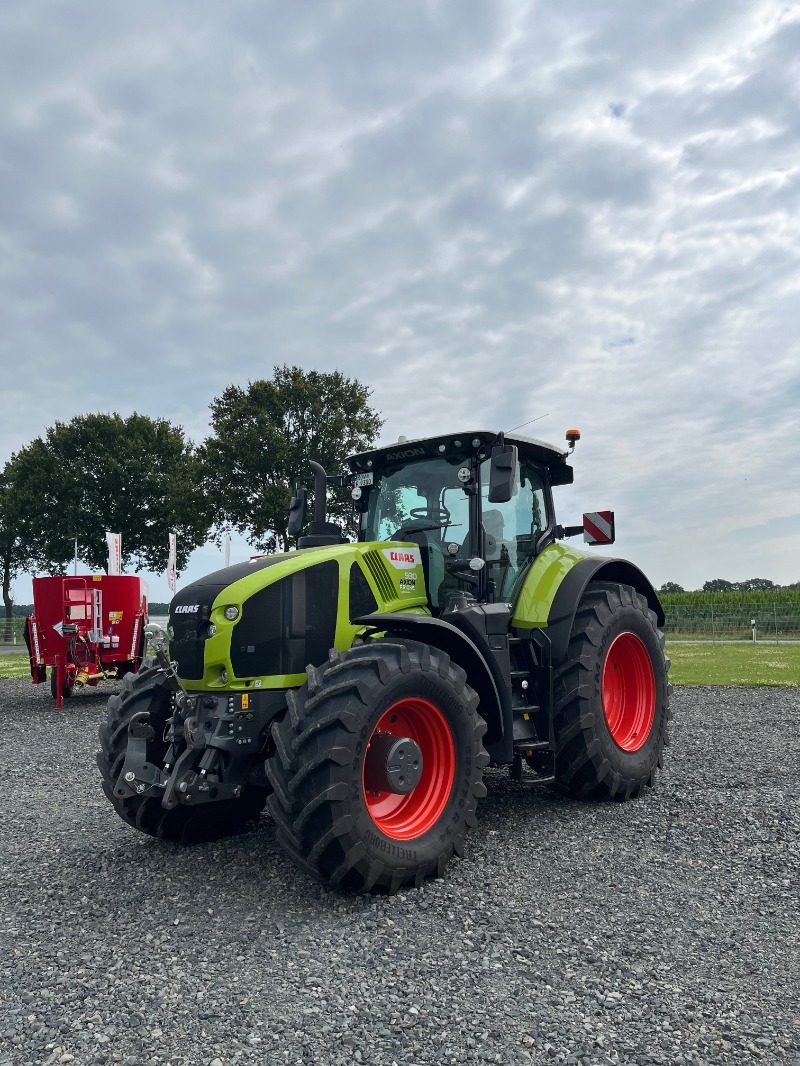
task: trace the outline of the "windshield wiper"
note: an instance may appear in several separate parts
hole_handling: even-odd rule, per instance
[[[409,528],[408,532],[415,532],[432,531],[449,528],[456,528],[461,527],[464,523],[454,523],[446,522],[445,523],[426,525],[427,526],[415,526],[413,530]],[[398,534],[405,531],[405,527],[400,527],[397,532]],[[395,534],[393,536],[386,539],[399,539]]]

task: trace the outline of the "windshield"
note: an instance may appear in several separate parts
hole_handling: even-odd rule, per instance
[[[448,594],[459,590],[474,591],[474,586],[462,577],[471,556],[478,554],[486,561],[486,593],[490,600],[513,600],[544,531],[549,527],[543,473],[524,459],[519,463],[517,483],[510,501],[492,504],[488,499],[490,460],[486,459],[477,471],[465,455],[452,455],[412,461],[379,471],[369,491],[367,512],[362,516],[362,540],[377,541],[401,538],[420,543],[431,607],[436,611],[444,607]],[[464,468],[479,474],[480,529],[471,529],[471,522],[477,522],[478,498],[473,491],[466,491],[457,474]]]
[[[389,540],[402,528],[412,523],[418,529],[432,525],[441,539],[448,537],[453,526],[458,526],[458,541],[463,540],[469,530],[465,494],[458,479],[458,470],[470,462],[463,456],[448,456],[415,461],[386,469],[376,476],[376,483],[369,493],[369,504],[364,523],[364,540]],[[457,515],[450,513],[457,501],[459,505]]]

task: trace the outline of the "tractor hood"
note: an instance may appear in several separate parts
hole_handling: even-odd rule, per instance
[[[171,601],[169,614],[170,658],[177,661],[179,678],[191,689],[268,689],[293,687],[304,683],[306,666],[323,664],[331,648],[348,649],[360,628],[350,620],[373,612],[426,611],[426,592],[418,545],[395,542],[326,545],[258,559],[219,570],[182,588]]]

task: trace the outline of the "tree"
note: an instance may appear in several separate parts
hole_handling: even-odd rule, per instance
[[[677,583],[668,581],[663,584],[659,590],[659,593],[664,594],[684,593],[685,589]]]
[[[737,582],[735,586],[737,590],[747,592],[769,591],[778,587],[771,580],[763,578],[752,578],[741,582]]]
[[[62,573],[74,556],[76,537],[79,557],[93,569],[107,568],[106,530],[121,533],[122,566],[161,571],[168,565],[168,532],[177,533],[176,568],[186,566],[190,552],[207,538],[212,512],[202,493],[202,466],[196,448],[185,440],[182,428],[135,413],[126,419],[117,414],[79,415],[66,424],[59,422],[14,455],[9,465],[19,534],[24,547],[24,569]]]
[[[246,390],[232,385],[210,404],[213,433],[204,444],[207,492],[215,504],[215,524],[219,532],[232,528],[247,536],[257,549],[269,552],[288,548],[286,529],[292,489],[297,485],[314,485],[308,461],[315,460],[330,474],[340,473],[347,455],[370,448],[383,422],[368,403],[370,389],[338,372],[326,373],[285,366],[274,368],[273,379],[250,382]],[[328,501],[328,517],[346,528],[351,510],[350,494],[345,490],[331,490]]]
[[[20,498],[14,484],[13,462],[7,463],[0,476],[0,567],[2,571],[2,595],[5,612],[6,625],[10,626],[14,611],[14,606],[11,594],[11,585],[17,574],[24,570],[27,562],[24,537],[20,519]]]
[[[735,591],[736,589],[735,585],[731,582],[724,579],[714,579],[704,583],[702,589],[705,592],[726,592]]]

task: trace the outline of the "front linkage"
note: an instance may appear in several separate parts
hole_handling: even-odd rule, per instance
[[[221,814],[206,825],[212,834],[224,827],[223,813],[239,812],[236,822],[257,816],[269,792],[262,765],[272,716],[250,710],[241,694],[191,694],[180,684],[176,664],[166,656],[166,634],[155,624],[145,629],[153,654],[137,674],[128,676],[110,711],[109,723],[101,730],[98,763],[103,774],[105,791],[125,820],[137,825],[157,821],[159,836],[183,836],[189,821],[189,809],[213,802]],[[194,835],[209,835],[205,830]]]

